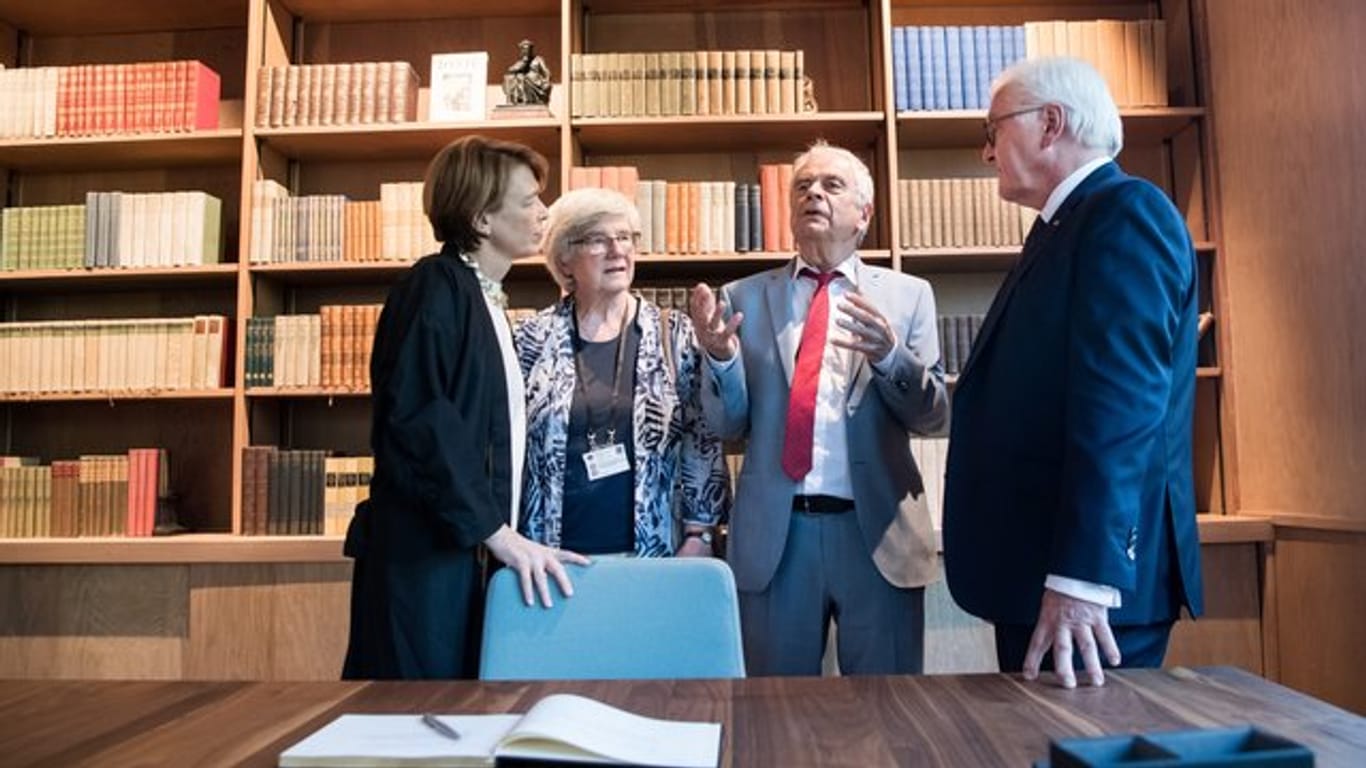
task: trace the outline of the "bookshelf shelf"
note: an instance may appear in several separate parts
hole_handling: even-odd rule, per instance
[[[250,274],[288,285],[346,285],[384,283],[391,282],[413,265],[414,261],[384,261],[380,262],[338,262],[256,264],[249,266]]]
[[[736,4],[730,0],[581,0],[585,10],[595,14],[626,13],[724,12],[737,10]],[[863,0],[763,0],[744,3],[744,11],[777,11],[811,9],[857,8],[864,4]]]
[[[30,172],[118,170],[155,167],[230,165],[240,164],[242,152],[242,130],[229,128],[188,133],[101,136],[41,139],[7,139],[0,142],[0,167],[15,171]]]
[[[905,112],[897,114],[898,143],[901,149],[969,148],[981,148],[984,142],[982,125],[986,115],[986,110],[955,110]],[[1174,137],[1205,116],[1205,109],[1200,107],[1171,107],[1167,108],[1129,108],[1120,110],[1124,126],[1126,144],[1152,144]]]
[[[251,398],[274,399],[300,399],[365,398],[372,394],[369,389],[359,390],[332,389],[319,387],[313,388],[291,388],[254,387],[246,389],[246,397]]]
[[[452,140],[464,135],[477,134],[527,144],[548,157],[559,156],[559,122],[552,118],[472,122],[466,123],[408,123],[358,126],[319,126],[280,128],[256,128],[254,136],[291,159],[304,161],[428,159]]]
[[[342,536],[289,536],[247,537],[225,533],[200,533],[163,537],[139,538],[91,538],[69,539],[47,538],[0,540],[0,564],[142,564],[219,563],[302,563],[349,562],[342,555]]]
[[[229,263],[192,267],[158,268],[39,270],[0,272],[0,288],[9,291],[40,291],[54,289],[84,291],[98,291],[113,288],[170,287],[214,285],[230,285],[238,273],[238,264]]]
[[[108,402],[112,404],[119,402],[165,401],[205,401],[232,400],[235,391],[232,387],[208,390],[177,390],[136,392],[132,391],[65,393],[16,394],[0,395],[0,403],[50,403],[73,402]]]
[[[560,0],[462,0],[456,3],[449,0],[388,0],[382,3],[363,0],[282,0],[281,4],[299,19],[308,22],[354,23],[358,22],[460,18],[549,16],[559,14]]]
[[[801,151],[815,137],[856,150],[874,146],[884,131],[884,118],[882,112],[864,112],[826,112],[774,115],[683,116],[634,118],[580,118],[573,121],[573,131],[585,151],[607,154],[709,152],[731,150],[756,151]]]
[[[345,563],[350,561],[342,555],[343,536],[246,536],[206,533],[159,538],[0,539],[0,564],[84,564],[277,563]],[[1266,517],[1243,515],[1218,515],[1205,513],[1197,516],[1200,537],[1203,544],[1235,544],[1269,542],[1273,539],[1273,519]]]
[[[163,0],[120,0],[116,13],[104,0],[0,0],[0,20],[31,35],[63,35],[82,36],[140,32],[182,31],[246,26],[249,0],[199,0],[183,3],[168,3]]]

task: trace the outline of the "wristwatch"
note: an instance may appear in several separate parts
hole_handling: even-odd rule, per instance
[[[709,530],[702,530],[700,531],[694,530],[685,532],[683,537],[685,541],[690,538],[698,538],[706,547],[711,547],[713,543],[713,533]]]

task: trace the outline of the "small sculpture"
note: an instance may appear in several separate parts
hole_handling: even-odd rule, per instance
[[[801,102],[801,112],[818,112],[818,105],[814,93],[814,82],[810,76],[803,76]]]
[[[517,106],[547,106],[549,102],[552,85],[550,71],[543,58],[535,54],[534,44],[529,40],[523,39],[518,46],[521,55],[506,71],[503,80],[503,89],[510,105]]]

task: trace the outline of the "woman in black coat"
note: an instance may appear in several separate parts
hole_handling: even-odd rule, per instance
[[[545,159],[528,147],[472,135],[451,143],[430,163],[424,185],[424,208],[443,249],[418,261],[390,292],[377,327],[371,366],[373,408],[371,442],[376,462],[368,501],[359,505],[346,537],[345,553],[354,559],[350,640],[342,676],[346,679],[470,679],[477,674],[483,599],[482,545],[498,560],[519,571],[527,604],[537,592],[545,606],[552,604],[548,580],[554,577],[565,596],[573,592],[561,562],[587,562],[582,556],[533,543],[515,532],[525,441],[524,400],[520,372],[503,308],[501,280],[514,260],[536,254],[547,211],[539,196],[548,170]]]

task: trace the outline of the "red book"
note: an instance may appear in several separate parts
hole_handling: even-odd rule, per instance
[[[620,168],[615,166],[606,166],[601,168],[601,187],[616,191],[620,191]]]
[[[781,231],[783,224],[781,217],[781,201],[785,196],[781,186],[778,164],[762,164],[760,168],[760,189],[763,230],[763,241],[761,251],[776,251],[781,249]]]
[[[181,104],[184,111],[177,129],[186,131],[203,130],[214,130],[218,128],[221,81],[219,75],[201,62],[197,61],[184,62],[184,90]]]
[[[638,168],[634,166],[624,166],[619,168],[619,184],[618,188],[627,199],[633,203],[636,199],[637,188],[639,181],[639,175]]]
[[[791,192],[794,170],[794,165],[790,163],[778,165],[779,236],[780,249],[784,251],[792,251],[795,247],[791,226],[792,213],[791,208]]]

